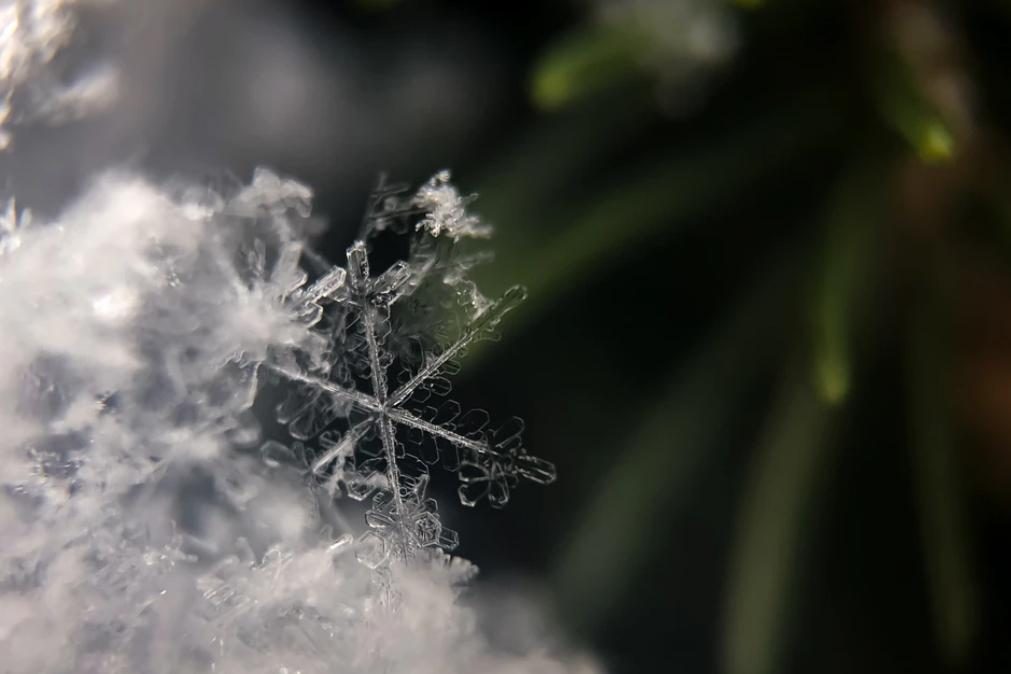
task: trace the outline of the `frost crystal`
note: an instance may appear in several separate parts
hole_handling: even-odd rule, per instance
[[[522,422],[515,418],[493,426],[484,410],[463,411],[456,402],[444,399],[452,387],[447,377],[459,371],[459,360],[476,341],[495,338],[495,329],[502,317],[525,297],[522,287],[513,287],[497,300],[487,301],[461,274],[470,264],[454,250],[459,237],[485,231],[477,219],[463,211],[463,203],[444,171],[422,187],[412,199],[402,199],[383,182],[375,193],[364,231],[371,234],[420,215],[415,229],[421,233],[407,260],[394,263],[379,275],[371,274],[366,240],[357,240],[347,251],[347,271],[335,267],[299,295],[302,302],[315,305],[324,298],[333,304],[323,330],[332,340],[330,361],[319,373],[297,368],[295,353],[279,359],[272,368],[300,384],[277,413],[295,438],[315,441],[317,448],[310,473],[323,480],[332,495],[341,488],[354,500],[372,499],[366,517],[375,554],[366,557],[369,564],[377,567],[392,558],[409,559],[425,548],[454,549],[458,543],[456,533],[442,526],[434,499],[427,498],[428,466],[440,462],[460,475],[459,500],[469,507],[486,498],[493,507],[503,507],[521,478],[544,485],[556,479],[553,464],[527,454],[522,441]],[[427,335],[419,315],[450,323],[455,312],[457,322],[449,334]],[[448,290],[452,302],[432,306]],[[343,430],[329,428],[339,420]],[[437,239],[446,232],[450,241]]]
[[[460,473],[462,501],[504,505],[518,479],[550,482],[554,468],[524,451],[516,421],[489,428],[486,415],[431,401],[446,395],[458,359],[474,342],[491,337],[501,316],[523,296],[517,289],[487,301],[465,277],[478,258],[459,249],[454,239],[413,228],[426,215],[414,198],[384,183],[371,202],[362,239],[348,249],[346,268],[324,264],[310,246],[309,189],[260,170],[250,185],[215,192],[191,187],[163,188],[131,175],[106,174],[54,222],[30,217],[10,203],[0,213],[0,507],[0,668],[5,674],[289,673],[438,674],[449,672],[593,672],[592,664],[544,656],[544,642],[514,648],[509,633],[488,640],[458,595],[475,568],[445,553],[457,540],[441,523],[428,488],[428,464],[439,461]],[[279,412],[296,441],[264,440],[252,407],[263,382],[280,372],[292,390]],[[366,247],[398,232],[416,232],[407,259],[373,274]],[[337,493],[368,500],[367,527],[347,523]],[[306,471],[321,483],[307,488]]]
[[[491,233],[491,228],[483,223],[476,217],[467,213],[466,206],[471,198],[462,197],[450,182],[450,172],[445,170],[435,175],[430,181],[421,187],[412,202],[425,211],[425,215],[415,227],[419,230],[424,230],[433,236],[445,235],[457,240],[468,237],[477,238],[487,238]]]

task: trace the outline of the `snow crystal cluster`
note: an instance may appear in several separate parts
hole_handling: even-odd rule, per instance
[[[430,465],[439,463],[459,474],[461,502],[504,505],[519,482],[550,483],[555,469],[526,451],[517,420],[492,421],[444,400],[462,354],[480,340],[487,339],[523,291],[485,299],[465,273],[478,260],[458,244],[489,230],[463,210],[464,200],[441,174],[415,192],[382,183],[370,201],[363,231],[340,266],[328,264],[310,245],[318,226],[310,214],[311,193],[304,185],[260,170],[249,185],[215,191],[190,185],[158,186],[130,174],[106,174],[52,222],[9,206],[0,213],[0,590],[0,671],[13,674],[75,673],[282,672],[595,672],[584,659],[552,655],[551,643],[510,645],[508,635],[491,637],[480,628],[480,612],[458,596],[475,568],[448,554],[458,539],[442,522],[428,488]],[[386,236],[411,236],[407,259],[377,269],[370,249]],[[276,416],[286,433],[268,438],[255,414],[266,389],[277,394]],[[367,503],[364,522],[343,507],[356,499]]]

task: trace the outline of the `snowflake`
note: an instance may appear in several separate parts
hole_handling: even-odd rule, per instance
[[[441,524],[435,500],[427,496],[429,465],[440,463],[460,476],[460,503],[470,507],[485,499],[494,507],[503,507],[520,479],[546,485],[556,478],[553,464],[528,454],[522,442],[523,424],[517,417],[493,428],[482,409],[464,413],[456,402],[444,399],[452,387],[447,377],[459,371],[459,359],[476,341],[494,339],[500,319],[526,297],[524,289],[514,286],[497,299],[487,300],[463,274],[477,259],[457,251],[460,228],[428,226],[433,219],[476,227],[477,219],[465,213],[463,200],[431,200],[433,185],[456,194],[441,173],[411,198],[402,198],[402,188],[381,183],[370,201],[362,236],[347,249],[347,268],[333,267],[316,282],[295,294],[292,300],[303,307],[329,305],[318,326],[332,340],[326,370],[317,373],[299,365],[297,353],[281,354],[270,366],[298,384],[290,397],[278,407],[278,418],[297,439],[316,443],[308,469],[334,496],[341,490],[354,500],[372,499],[365,519],[371,531],[361,538],[362,561],[377,568],[393,558],[409,559],[425,548],[454,549],[458,535]],[[386,231],[403,232],[420,216],[409,256],[376,275],[371,273],[366,239]],[[344,432],[330,428],[340,421]]]

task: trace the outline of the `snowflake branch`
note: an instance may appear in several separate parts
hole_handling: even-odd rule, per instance
[[[264,365],[273,371],[293,381],[315,387],[323,390],[334,397],[348,400],[364,411],[379,413],[382,409],[382,404],[372,396],[357,390],[343,388],[327,380],[291,370],[275,364],[264,363]]]
[[[456,446],[472,450],[482,455],[500,456],[485,442],[475,440],[448,430],[438,425],[423,419],[403,409],[391,409],[388,413],[390,418],[394,421],[408,427],[417,429],[436,437],[441,438]]]
[[[311,467],[312,474],[321,475],[327,466],[337,459],[343,457],[350,457],[353,453],[356,444],[367,431],[373,420],[369,419],[352,427],[337,444],[314,461]]]
[[[525,292],[522,287],[513,286],[503,296],[494,302],[469,325],[455,342],[436,357],[428,361],[412,378],[397,389],[390,397],[390,406],[396,407],[403,403],[421,384],[432,377],[447,363],[469,346],[483,333],[491,331],[506,313],[517,306],[525,297]]]
[[[376,332],[376,314],[378,310],[370,296],[371,286],[367,253],[364,243],[360,241],[352,245],[347,255],[352,287],[359,305],[361,325],[366,339],[370,372],[374,397],[379,404],[379,420],[380,437],[386,462],[387,477],[397,519],[402,554],[406,558],[409,554],[408,547],[409,541],[403,519],[405,511],[401,489],[401,477],[396,455],[396,443],[391,422],[388,416],[386,373],[380,355],[380,348]]]

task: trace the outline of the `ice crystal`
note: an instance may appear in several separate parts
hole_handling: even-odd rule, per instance
[[[487,228],[465,211],[465,205],[443,171],[408,199],[383,182],[374,194],[363,232],[366,237],[416,217],[419,235],[407,260],[396,262],[376,276],[371,272],[366,239],[359,239],[348,248],[346,270],[336,266],[295,297],[298,302],[319,308],[319,301],[328,300],[332,307],[322,329],[331,341],[330,360],[320,373],[300,369],[291,352],[271,366],[299,384],[277,413],[296,439],[314,442],[317,449],[310,468],[335,496],[339,489],[354,500],[372,499],[365,518],[372,531],[363,538],[372,543],[373,553],[364,560],[376,567],[392,558],[409,559],[425,548],[455,549],[458,535],[441,524],[434,499],[427,497],[428,466],[440,462],[460,476],[459,501],[468,507],[486,499],[494,507],[503,507],[520,479],[546,485],[555,479],[554,465],[527,453],[522,440],[523,424],[517,417],[493,426],[484,410],[463,411],[457,402],[444,399],[452,387],[447,377],[459,371],[459,360],[476,341],[494,338],[499,320],[525,297],[523,289],[515,286],[496,299],[487,301],[460,272],[468,267],[468,257],[459,255],[455,246],[463,236],[483,235]],[[450,334],[425,335],[417,314],[429,315],[440,294],[450,296],[451,302],[436,305],[436,319],[450,324],[455,310],[457,324]]]
[[[486,339],[522,292],[487,301],[466,278],[466,270],[479,259],[449,237],[414,228],[426,214],[412,195],[384,184],[370,203],[362,238],[349,248],[345,266],[326,265],[310,244],[309,189],[260,170],[249,185],[216,191],[184,186],[160,187],[123,173],[104,176],[54,222],[30,217],[10,203],[0,218],[0,450],[0,669],[13,674],[223,672],[270,674],[281,672],[590,672],[591,664],[546,656],[541,642],[516,651],[492,645],[458,596],[475,568],[443,551],[455,543],[428,492],[428,463],[441,462],[460,473],[463,502],[503,505],[519,479],[547,482],[555,476],[550,464],[525,454],[517,421],[490,428],[484,413],[461,414],[456,404],[431,402],[446,395],[459,356],[479,339]],[[252,406],[265,381],[276,379],[293,390],[279,411],[294,438],[263,440]],[[373,275],[367,252],[398,232],[415,236],[407,258]],[[338,493],[370,502],[361,527],[345,519]]]
[[[0,201],[0,571],[0,669],[4,674],[281,673],[441,674],[448,672],[571,674],[597,671],[587,660],[551,654],[557,647],[545,629],[529,639],[530,610],[512,618],[496,612],[496,630],[482,623],[482,603],[459,598],[477,568],[448,554],[457,537],[443,525],[429,491],[428,466],[438,462],[459,473],[462,502],[504,505],[518,481],[548,482],[555,476],[551,465],[525,453],[518,420],[492,426],[483,412],[464,413],[445,398],[459,359],[476,341],[493,337],[496,324],[523,294],[518,289],[489,300],[469,278],[469,270],[488,256],[465,247],[490,234],[443,171],[416,191],[383,182],[370,199],[362,232],[340,265],[330,265],[313,247],[322,225],[310,215],[311,189],[263,169],[246,185],[157,184],[126,170],[107,171],[101,157],[61,150],[54,168],[78,165],[90,174],[80,195],[63,194],[46,180],[33,181],[47,198],[4,192]],[[186,10],[164,2],[118,3],[114,0],[0,0],[0,151],[13,140],[11,134],[80,117],[113,100],[120,75],[100,57],[112,47],[150,43],[127,38],[127,25],[104,28],[107,11]],[[116,118],[147,106],[158,86],[132,87]],[[263,420],[258,402],[291,393],[278,412],[289,432]],[[348,517],[341,494],[369,503],[364,522]],[[401,235],[413,241],[403,262],[383,263]],[[164,54],[145,54],[143,73],[162,72]],[[37,162],[31,143],[19,141],[18,162]]]
[[[435,175],[432,179],[418,190],[413,202],[425,211],[425,215],[415,227],[419,230],[425,229],[433,236],[447,235],[456,240],[467,237],[485,238],[491,235],[491,228],[475,216],[468,214],[465,207],[470,199],[463,197],[451,183],[449,171],[444,170]]]

